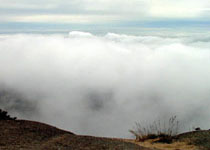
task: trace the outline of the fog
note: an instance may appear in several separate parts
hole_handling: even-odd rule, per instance
[[[111,33],[101,36],[95,35],[88,33],[74,31],[66,35],[17,34],[5,35],[0,35],[0,89],[11,96],[3,96],[5,100],[1,100],[1,108],[7,109],[12,115],[22,119],[31,119],[48,123],[63,129],[69,130],[77,134],[81,134],[101,136],[124,137],[129,137],[132,135],[127,131],[135,125],[135,122],[147,123],[157,120],[166,120],[175,114],[182,125],[180,130],[187,130],[193,127],[210,128],[210,122],[209,118],[210,110],[210,37],[196,36],[178,36],[174,37],[166,36],[141,36],[123,35]]]

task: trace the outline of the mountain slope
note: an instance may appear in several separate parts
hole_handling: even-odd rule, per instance
[[[98,150],[150,150],[152,149],[142,147],[132,143],[117,139],[105,138],[94,137],[88,136],[82,136],[76,135],[70,132],[58,129],[49,125],[37,122],[32,121],[20,120],[9,120],[3,121],[3,119],[0,123],[0,150],[15,150],[19,149],[24,150],[32,149],[30,150],[38,150],[36,149],[44,150],[48,149],[49,150]]]

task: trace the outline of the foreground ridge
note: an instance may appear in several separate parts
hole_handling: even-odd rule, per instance
[[[131,150],[151,150],[153,149],[143,147],[133,143],[118,139],[108,138],[104,138],[88,136],[83,136],[77,135],[71,132],[62,130],[52,126],[42,123],[33,121],[23,120],[0,120],[0,150],[15,150],[19,149],[24,150],[29,150],[27,149],[36,150],[38,149],[43,150],[47,149],[50,150],[93,150]]]

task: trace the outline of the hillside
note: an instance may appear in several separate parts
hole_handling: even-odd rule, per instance
[[[52,126],[42,123],[33,121],[21,120],[0,120],[0,150],[38,150],[36,149],[43,150],[210,150],[210,130],[203,130],[184,133],[178,135],[174,137],[173,142],[169,144],[163,143],[156,143],[157,139],[149,139],[142,142],[138,142],[133,139],[126,139],[106,138],[89,136],[85,136],[77,135],[71,132],[62,130]]]
[[[114,150],[152,150],[150,149],[141,147],[141,146],[132,143],[117,139],[106,138],[102,138],[87,136],[82,136],[76,135],[70,132],[58,129],[49,125],[37,122],[32,121],[20,120],[2,120],[0,123],[0,150],[15,150],[19,149],[24,150],[29,150],[27,149],[35,150],[39,149],[40,150],[69,150],[107,150],[105,149]]]

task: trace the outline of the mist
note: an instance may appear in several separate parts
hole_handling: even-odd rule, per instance
[[[137,36],[109,33],[100,36],[89,33],[74,31],[66,35],[16,34],[4,35],[0,35],[0,88],[4,93],[1,99],[1,108],[6,108],[15,116],[22,119],[31,119],[44,122],[75,133],[98,136],[125,137],[131,136],[128,130],[132,128],[136,122],[149,123],[155,120],[164,120],[175,114],[182,125],[181,130],[187,130],[192,127],[200,127],[206,129],[210,129],[210,122],[209,118],[210,110],[210,52],[209,48],[210,44],[210,38],[201,36],[178,36],[174,37],[166,36]]]

